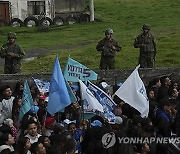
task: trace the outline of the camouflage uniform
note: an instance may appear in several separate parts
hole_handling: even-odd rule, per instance
[[[113,39],[109,40],[106,38],[103,39],[99,42],[98,43],[96,47],[97,51],[101,51],[100,69],[102,70],[115,69],[115,53],[121,50],[122,47],[119,45],[118,45],[117,41],[116,41]],[[112,47],[114,46],[115,48]]]
[[[148,32],[146,35],[143,33],[142,33],[135,39],[134,43],[134,47],[136,48],[140,48],[139,63],[141,68],[153,68],[155,65],[156,48],[156,45],[155,40],[151,33]],[[144,25],[143,27],[145,27]],[[150,30],[149,28],[148,30]]]
[[[7,74],[11,74],[20,73],[21,69],[21,60],[25,54],[24,52],[19,45],[15,44],[16,43],[10,44],[9,42],[5,44],[1,47],[0,53],[0,57],[3,58],[5,58],[4,73]],[[13,57],[8,54],[9,53],[14,53],[14,56]],[[16,37],[15,38],[16,40]]]

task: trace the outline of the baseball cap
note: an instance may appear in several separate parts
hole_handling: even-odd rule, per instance
[[[37,113],[39,109],[39,107],[37,106],[31,106],[31,108],[29,112],[34,114],[38,114]]]
[[[110,84],[109,86],[106,82],[101,82],[100,85],[101,88],[108,90],[110,88]]]
[[[98,120],[94,120],[91,124],[91,126],[97,127],[96,126],[102,127],[102,123]]]
[[[122,124],[123,123],[123,119],[119,116],[115,116],[115,122],[113,123],[118,124]]]
[[[55,124],[55,118],[53,117],[46,117],[45,124],[45,126],[49,126],[53,124]]]

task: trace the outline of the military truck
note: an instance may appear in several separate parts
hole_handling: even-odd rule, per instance
[[[90,21],[90,17],[86,10],[87,10],[86,1],[84,0],[32,0],[1,0],[0,3],[0,26],[7,26],[7,25],[15,27],[27,26],[29,27],[43,25],[49,26],[52,25],[56,25],[73,24],[77,22],[86,22]]]

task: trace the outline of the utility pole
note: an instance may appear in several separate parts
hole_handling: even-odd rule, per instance
[[[94,0],[89,0],[89,4],[90,14],[90,21],[94,21]]]

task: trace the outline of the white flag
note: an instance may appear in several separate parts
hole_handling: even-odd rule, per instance
[[[92,111],[96,111],[97,110],[101,112],[103,112],[103,107],[95,97],[92,93],[87,87],[81,80],[79,80],[80,86],[80,88],[82,100],[86,100],[88,106],[88,110]]]
[[[148,117],[149,109],[149,102],[147,97],[146,90],[144,84],[141,79],[138,72],[138,68],[141,66],[139,64],[136,68],[126,80],[122,85],[115,93],[115,94],[125,102],[136,109],[141,113],[141,117]]]

